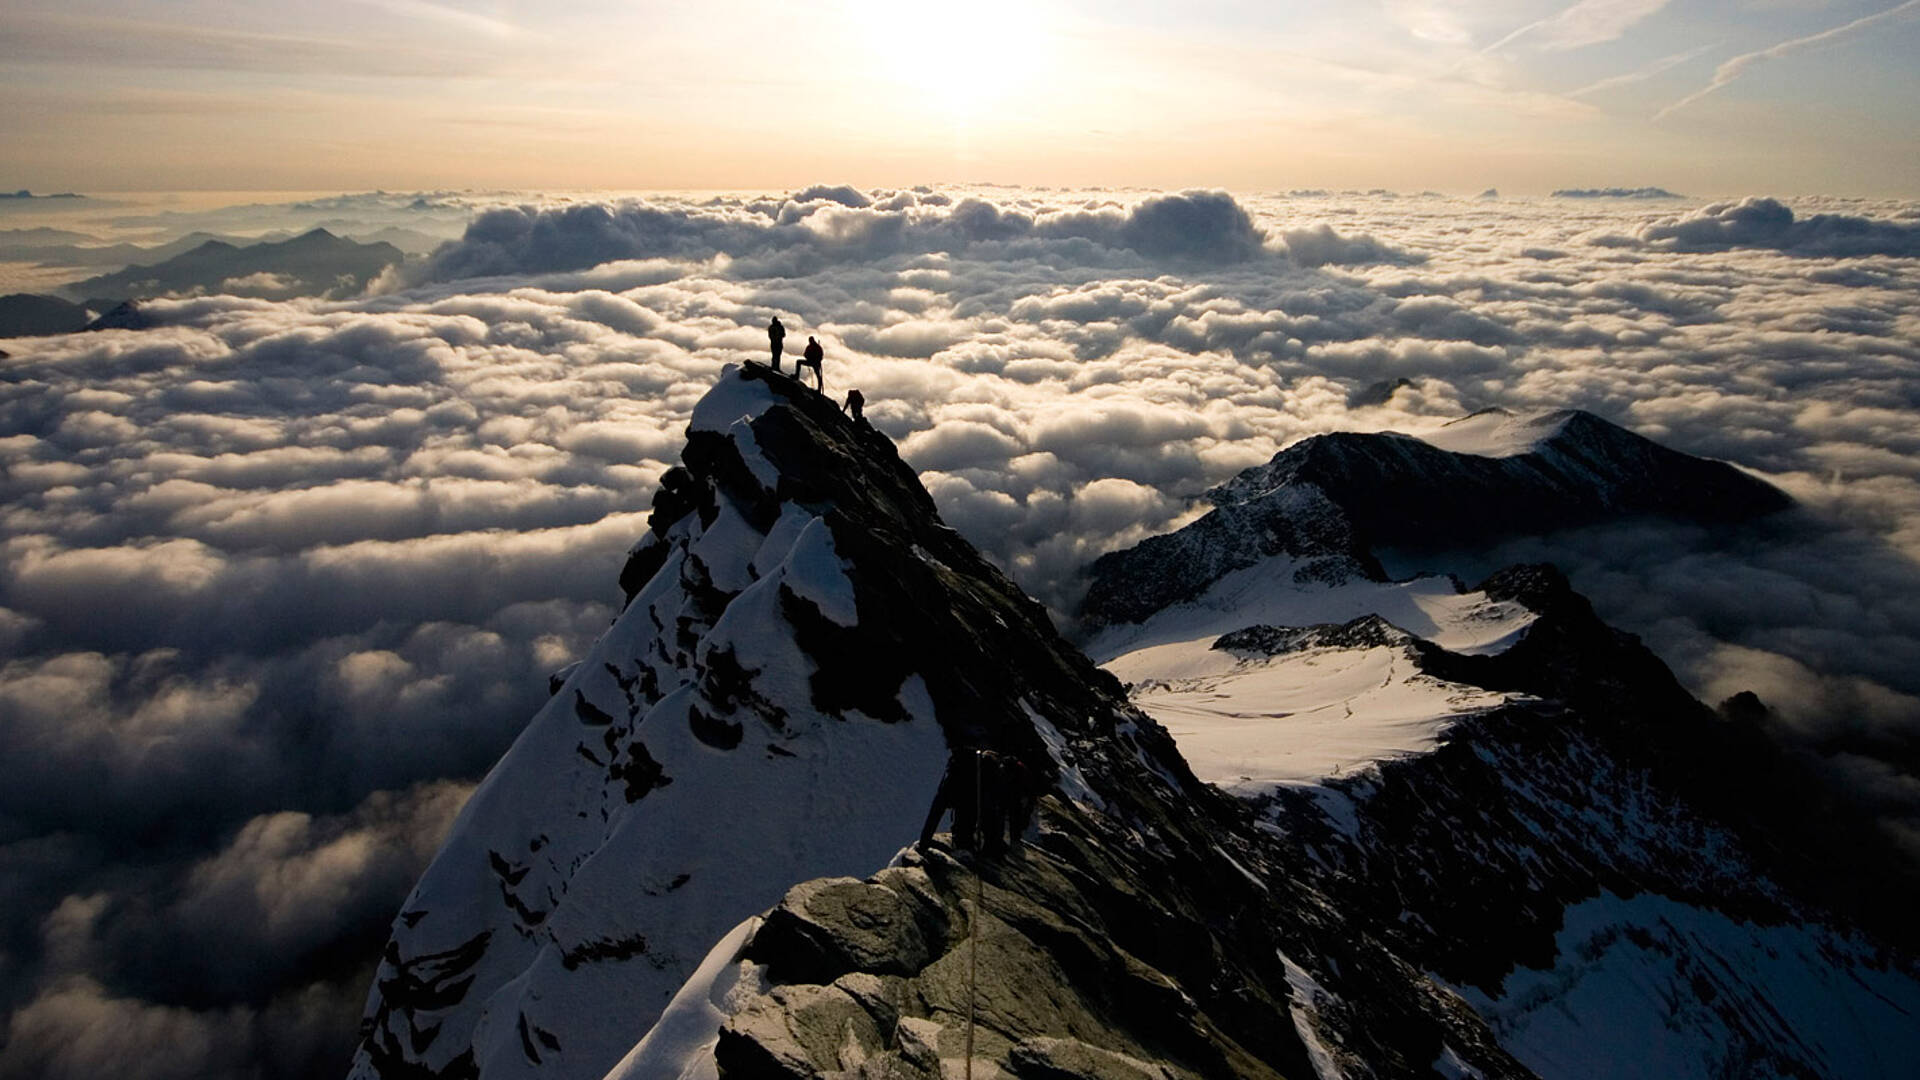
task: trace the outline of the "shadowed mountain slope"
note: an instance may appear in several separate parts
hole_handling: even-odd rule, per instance
[[[1785,493],[1724,463],[1676,452],[1585,412],[1567,410],[1526,417],[1487,409],[1422,438],[1392,433],[1333,433],[1305,439],[1206,493],[1216,510],[1186,528],[1095,560],[1082,613],[1090,629],[1117,622],[1135,622],[1168,604],[1194,598],[1224,574],[1276,553],[1312,560],[1303,573],[1382,576],[1372,552],[1388,549],[1429,550],[1477,546],[1512,536],[1535,535],[1626,517],[1652,515],[1713,525],[1749,521],[1792,505]]]
[[[275,299],[299,296],[347,297],[357,295],[384,269],[405,259],[404,252],[388,243],[363,244],[336,236],[321,228],[288,239],[237,246],[215,238],[153,265],[134,265],[64,287],[69,295],[118,299],[137,299],[199,293],[218,293]]]
[[[694,411],[682,465],[663,477],[650,525],[620,576],[627,606],[479,788],[399,916],[370,1000],[355,1077],[928,1078],[973,1072],[1032,1079],[1537,1075],[1553,1031],[1529,1043],[1502,987],[1528,962],[1553,962],[1565,915],[1606,897],[1676,903],[1713,931],[1735,916],[1754,926],[1811,928],[1791,945],[1865,1030],[1890,1030],[1889,1010],[1920,1009],[1920,982],[1857,932],[1828,927],[1818,903],[1768,877],[1764,825],[1733,819],[1689,788],[1724,731],[1635,640],[1602,627],[1548,570],[1516,571],[1483,587],[1515,629],[1498,648],[1450,649],[1384,625],[1310,634],[1248,632],[1229,643],[1247,663],[1301,648],[1399,649],[1425,678],[1483,685],[1499,699],[1464,716],[1437,748],[1329,786],[1237,798],[1195,776],[1167,731],[1055,631],[1044,611],[949,529],[889,441],[790,380],[754,365],[728,369]],[[1021,757],[1047,784],[1028,843],[997,859],[909,849],[950,748],[967,744]],[[1736,940],[1708,1029],[1749,1024],[1766,983]],[[1843,1050],[1744,1031],[1722,1042],[1792,1071],[1842,1061]],[[1850,977],[1877,997],[1842,993]]]

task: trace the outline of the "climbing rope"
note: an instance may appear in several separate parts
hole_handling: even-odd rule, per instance
[[[976,751],[974,755],[975,764],[974,819],[974,849],[976,864],[973,868],[976,886],[973,910],[968,924],[969,964],[969,976],[964,1075],[967,1080],[972,1078],[975,1019],[975,1005],[977,989],[977,948],[980,916],[983,899],[983,882],[977,862],[980,856],[981,840],[982,751]]]
[[[972,867],[975,886],[972,909],[968,921],[968,981],[966,1023],[964,1043],[965,1062],[963,1068],[966,1080],[971,1080],[973,1059],[977,993],[977,948],[980,917],[984,904],[984,882],[978,866]],[[900,1034],[908,990],[907,981],[903,979],[895,1009],[894,1023],[882,1055],[885,1065],[882,1075],[883,1080],[892,1080],[897,1064],[903,1055],[900,1049]],[[982,793],[981,754],[976,752],[974,784],[974,852],[977,862],[981,837],[980,802]],[[960,839],[956,832],[954,838],[956,855]]]

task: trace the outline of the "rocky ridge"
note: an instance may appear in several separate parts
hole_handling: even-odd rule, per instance
[[[1244,628],[1221,645],[1252,663],[1280,651],[1404,649],[1430,678],[1499,691],[1503,699],[1459,719],[1436,749],[1334,781],[1237,799],[1194,776],[1169,733],[1054,630],[1045,612],[948,528],[888,440],[788,380],[753,365],[728,371],[694,413],[682,466],[663,478],[650,528],[620,575],[628,606],[483,784],[399,917],[370,1001],[356,1077],[938,1077],[961,1069],[1021,1078],[1551,1076],[1540,1021],[1505,990],[1532,965],[1552,967],[1585,904],[1661,900],[1750,927],[1812,926],[1807,965],[1839,995],[1850,977],[1895,1009],[1920,1010],[1912,967],[1816,877],[1833,859],[1781,856],[1784,832],[1762,803],[1700,782],[1720,762],[1759,770],[1765,753],[1688,696],[1639,642],[1606,628],[1549,568],[1516,568],[1481,585],[1488,604],[1526,611],[1497,649],[1449,649],[1378,619],[1325,627]],[[907,850],[950,744],[1021,754],[1051,780],[1026,845],[998,860]],[[1214,536],[1214,568],[1278,558],[1303,590],[1381,575],[1336,502],[1315,485],[1278,498],[1293,514]],[[1796,1036],[1794,1010],[1764,1018],[1765,982],[1737,964],[1675,976],[1729,1057],[1801,1076],[1853,1063],[1844,1048]],[[1612,940],[1679,949],[1642,926]],[[1853,1019],[1897,1033],[1870,1002]]]
[[[1215,510],[1186,528],[1095,560],[1081,614],[1087,629],[1142,620],[1170,604],[1193,599],[1223,575],[1280,553],[1302,561],[1300,580],[1385,579],[1374,553],[1389,549],[1428,551],[1477,546],[1508,537],[1539,534],[1643,514],[1706,524],[1744,523],[1788,508],[1792,501],[1775,488],[1726,464],[1673,451],[1589,413],[1569,409],[1530,417],[1486,409],[1423,439],[1396,433],[1333,433],[1306,438],[1206,493]]]

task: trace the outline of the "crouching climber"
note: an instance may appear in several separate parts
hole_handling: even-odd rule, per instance
[[[953,847],[994,857],[1019,844],[1036,806],[1038,791],[1033,772],[1015,756],[962,745],[953,750],[922,829],[918,847],[931,845],[939,821],[950,809],[953,819]]]

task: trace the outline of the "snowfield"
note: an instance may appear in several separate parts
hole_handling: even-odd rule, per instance
[[[1256,625],[1299,627],[1342,623],[1370,614],[1452,651],[1470,654],[1499,653],[1519,638],[1536,616],[1521,605],[1457,591],[1450,579],[1428,576],[1390,584],[1355,579],[1335,586],[1301,586],[1295,582],[1296,560],[1278,557],[1227,575],[1197,601],[1170,607],[1140,625],[1111,627],[1096,637],[1088,652],[1132,688],[1133,701],[1172,733],[1196,776],[1239,794],[1256,795],[1275,785],[1303,785],[1362,769],[1372,762],[1426,751],[1455,719],[1500,704],[1508,696],[1432,678],[1416,669],[1401,644],[1356,648],[1312,648],[1271,657],[1248,656],[1213,647],[1222,634]]]

